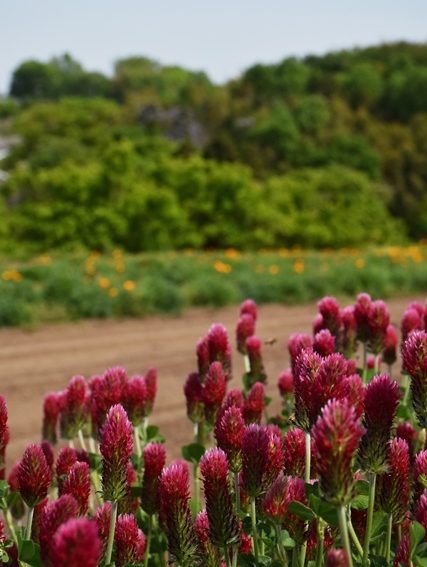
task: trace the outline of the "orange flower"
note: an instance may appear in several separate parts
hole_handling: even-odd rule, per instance
[[[136,285],[134,281],[130,280],[126,280],[123,284],[123,288],[127,291],[131,291],[135,289]]]
[[[298,260],[294,262],[293,267],[293,271],[298,274],[303,273],[305,268],[305,265],[303,260]]]

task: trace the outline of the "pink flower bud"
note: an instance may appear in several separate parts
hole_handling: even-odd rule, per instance
[[[250,387],[257,382],[260,382],[266,384],[267,380],[267,376],[263,364],[261,349],[262,342],[257,336],[253,335],[247,338],[246,343],[247,355],[249,359],[249,365],[250,369],[247,375],[248,379],[248,383],[249,387]]]
[[[427,427],[427,332],[421,331],[413,331],[408,336],[402,347],[402,351],[403,367],[405,372],[411,376],[410,386],[412,395],[412,404],[418,420],[419,425],[423,428]]]
[[[59,495],[61,495],[64,482],[68,475],[71,469],[77,461],[77,457],[76,452],[73,448],[67,446],[62,448],[58,454],[55,470],[56,479],[58,490]]]
[[[204,383],[206,375],[209,369],[210,364],[208,342],[208,336],[203,336],[205,337],[200,338],[196,346],[196,352],[199,378],[202,383]]]
[[[134,516],[129,514],[124,514],[118,516],[115,528],[114,540],[115,546],[115,567],[123,567],[128,564],[142,562],[145,549],[145,536],[138,526]]]
[[[404,534],[397,548],[393,563],[393,567],[407,567],[411,564],[410,555],[410,539],[408,534]]]
[[[100,432],[100,451],[103,458],[102,465],[102,483],[104,495],[104,499],[110,501],[118,501],[125,495],[127,476],[127,463],[133,451],[133,443],[132,426],[122,406],[118,404],[111,407],[107,415],[106,421]]]
[[[389,514],[393,514],[393,522],[400,525],[404,520],[409,504],[409,494],[410,488],[409,484],[410,462],[408,445],[405,440],[396,438],[392,440],[389,447],[388,464],[388,471],[377,476],[377,487],[376,496],[382,510]]]
[[[415,506],[415,518],[427,531],[427,489],[421,495]]]
[[[231,406],[225,410],[220,419],[217,420],[214,432],[218,447],[222,449],[226,453],[229,463],[229,467],[232,472],[240,472],[242,465],[242,445],[245,426],[241,409],[235,406]]]
[[[42,439],[50,441],[54,446],[57,442],[57,431],[60,412],[60,396],[59,394],[52,392],[45,395],[43,406]]]
[[[68,476],[65,480],[62,487],[62,494],[71,494],[76,500],[78,504],[78,515],[83,516],[87,513],[89,505],[89,498],[91,490],[90,470],[88,464],[83,462],[76,462],[71,469]]]
[[[198,550],[199,555],[203,558],[203,565],[210,566],[216,566],[219,564],[220,556],[219,550],[212,542],[209,538],[209,522],[206,510],[203,510],[196,515],[195,527],[198,540],[199,543]]]
[[[56,564],[52,561],[51,550],[51,545],[52,539],[55,533],[62,524],[68,520],[77,516],[78,510],[78,506],[74,497],[68,494],[61,496],[56,500],[46,505],[41,513],[39,535],[40,552],[43,564],[52,567],[56,567]]]
[[[369,294],[365,293],[362,293],[357,296],[356,302],[354,306],[354,316],[356,321],[357,327],[357,337],[361,342],[366,343],[368,342],[370,333],[369,320],[371,309],[372,300]]]
[[[184,387],[184,394],[186,399],[187,417],[194,423],[199,423],[203,421],[204,417],[203,392],[203,385],[197,372],[193,372],[189,374]]]
[[[105,555],[107,548],[109,535],[110,531],[110,527],[112,507],[111,502],[104,502],[97,510],[94,518],[98,529],[98,533],[101,541],[101,555]]]
[[[220,324],[213,324],[210,328],[207,335],[207,344],[210,364],[216,361],[221,363],[226,381],[228,381],[232,379],[231,345],[228,338],[227,332],[224,326]]]
[[[113,367],[106,370],[102,377],[92,377],[89,383],[92,392],[91,401],[91,410],[93,423],[95,432],[99,431],[104,423],[108,410],[114,405],[121,403],[123,400],[123,395],[128,378],[125,370],[121,367]]]
[[[158,487],[159,479],[166,462],[166,450],[162,443],[148,443],[144,449],[144,473],[142,483],[141,508],[148,514],[151,515],[159,512],[160,504],[159,488]]]
[[[348,557],[346,553],[343,549],[339,548],[333,548],[328,551],[327,556],[326,563],[326,567],[349,567],[350,563]]]
[[[416,501],[427,487],[427,450],[422,450],[416,455],[413,470],[414,492],[414,500]]]
[[[283,371],[280,375],[278,381],[278,387],[281,397],[285,400],[290,398],[293,394],[293,374],[290,368]]]
[[[323,329],[329,330],[332,335],[336,340],[339,336],[341,324],[341,316],[340,307],[337,301],[334,297],[325,297],[316,304],[322,317],[323,321]]]
[[[306,334],[297,333],[291,335],[288,342],[288,350],[290,355],[292,372],[295,372],[295,364],[297,359],[301,352],[307,348],[311,348],[313,344],[313,340],[311,336]]]
[[[303,478],[305,478],[306,459],[305,454],[305,433],[303,430],[296,428],[291,428],[284,435],[282,444],[284,453],[284,465],[283,470],[286,475]],[[316,467],[316,456],[315,443],[313,439],[311,439],[311,467],[310,478],[314,478]]]
[[[220,362],[213,362],[210,366],[206,378],[203,390],[202,400],[204,404],[205,418],[209,424],[214,425],[218,411],[225,397],[226,391],[226,378],[224,374],[222,366]]]
[[[385,345],[385,341],[387,329],[390,323],[390,314],[387,306],[384,301],[380,300],[372,302],[368,320],[369,332],[368,345],[369,349],[373,354],[378,355],[381,353]]]
[[[342,331],[340,349],[343,353],[346,358],[350,358],[354,356],[357,351],[358,344],[357,343],[357,325],[354,313],[354,306],[348,306],[343,309],[341,313]]]
[[[260,423],[262,418],[263,413],[265,406],[265,390],[264,385],[260,382],[255,382],[248,393],[243,404],[242,414],[246,425],[253,423]]]
[[[288,478],[280,474],[274,481],[269,490],[261,501],[262,508],[267,517],[275,523],[280,525],[285,521],[287,514],[287,507],[289,502],[286,502]]]
[[[124,387],[123,396],[123,406],[133,426],[138,426],[142,423],[144,415],[147,394],[145,381],[143,377],[138,375],[136,375],[131,377]]]
[[[409,452],[411,461],[412,463],[414,459],[418,441],[418,433],[414,426],[413,426],[411,422],[408,421],[404,422],[399,422],[396,427],[396,437],[405,440],[408,444]]]
[[[4,397],[0,394],[0,480],[5,480],[5,453],[9,440],[9,431],[7,423],[8,417],[6,402]]]
[[[248,300],[243,301],[240,306],[240,315],[248,314],[252,316],[255,322],[257,319],[257,306],[255,302],[251,299],[246,299]]]
[[[424,322],[424,309],[422,305],[417,302],[413,302],[406,308],[402,317],[400,328],[403,343],[406,340],[410,332],[417,330],[423,330]]]
[[[145,384],[146,390],[146,399],[144,407],[144,417],[148,417],[152,412],[154,405],[155,399],[157,392],[157,370],[151,367],[147,371],[144,377]]]
[[[397,357],[398,335],[396,330],[394,326],[391,324],[387,327],[386,331],[383,350],[381,354],[382,359],[387,365],[391,366],[396,361]]]
[[[316,334],[313,341],[313,350],[322,356],[327,356],[331,354],[335,351],[335,338],[328,329],[323,329]]]
[[[88,386],[83,376],[74,376],[70,381],[66,390],[60,416],[60,430],[62,439],[74,439],[77,435],[79,430],[83,429],[87,423],[89,414],[89,399],[90,395]]]
[[[30,444],[26,449],[18,468],[17,477],[21,496],[25,503],[30,507],[34,507],[42,501],[47,496],[52,474],[40,445],[34,444]]]
[[[255,320],[252,315],[247,313],[240,316],[236,328],[236,336],[237,350],[242,354],[247,354],[246,339],[251,336],[255,334]]]
[[[56,566],[79,567],[83,565],[86,567],[97,567],[101,554],[101,544],[96,524],[93,520],[83,517],[76,519],[71,519],[60,526],[53,536],[50,555],[52,564]]]

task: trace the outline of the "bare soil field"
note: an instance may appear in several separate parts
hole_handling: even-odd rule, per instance
[[[30,442],[40,442],[43,398],[47,392],[63,390],[72,376],[81,374],[87,378],[93,375],[103,373],[107,368],[120,365],[126,369],[129,375],[144,374],[150,366],[158,370],[158,392],[150,423],[159,427],[166,440],[168,462],[180,455],[181,446],[192,442],[192,426],[186,416],[183,386],[189,373],[197,370],[195,350],[198,339],[205,335],[212,323],[222,323],[226,328],[233,345],[233,379],[229,384],[230,389],[241,387],[241,377],[243,373],[243,359],[235,349],[235,328],[239,313],[239,307],[228,307],[220,310],[192,309],[177,318],[146,318],[141,320],[105,321],[85,321],[72,324],[57,324],[30,331],[19,329],[0,329],[0,392],[7,400],[11,438],[6,457],[8,466],[20,459],[25,448]],[[277,381],[280,372],[289,366],[289,358],[286,346],[289,336],[296,332],[311,333],[313,320],[317,312],[316,303],[302,306],[267,305],[259,307],[256,334],[264,341],[263,358],[268,377],[267,394],[274,398],[268,410],[271,416],[280,409]],[[387,300],[393,323],[399,327],[403,311],[412,300],[425,302],[425,296]],[[271,338],[277,339],[273,344],[268,344]]]

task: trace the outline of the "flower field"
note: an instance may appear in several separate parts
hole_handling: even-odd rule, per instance
[[[264,250],[244,253],[233,249],[222,251],[196,251],[153,253],[130,255],[114,249],[110,255],[102,255],[97,252],[76,254],[47,254],[20,261],[0,258],[0,326],[35,325],[42,323],[93,318],[106,318],[141,317],[154,314],[177,315],[192,306],[220,307],[227,305],[237,305],[249,296],[259,304],[272,303],[294,304],[316,301],[322,296],[331,294],[341,298],[353,297],[363,290],[375,297],[386,298],[424,292],[427,288],[427,243],[423,241],[418,244],[406,247],[386,247],[363,250],[349,249],[334,251],[328,249],[318,252],[295,249]]]
[[[74,375],[59,391],[46,391],[43,398],[42,442],[27,445],[18,463],[4,467],[9,448],[8,398],[0,397],[0,447],[2,455],[2,557],[12,565],[161,566],[169,562],[181,566],[390,565],[426,565],[427,458],[425,432],[427,420],[427,314],[425,301],[409,301],[398,320],[391,316],[387,303],[362,293],[346,308],[331,296],[323,297],[312,311],[309,332],[294,332],[285,339],[289,363],[276,377],[267,376],[268,349],[274,349],[276,338],[263,338],[262,311],[252,299],[240,303],[232,328],[213,322],[193,346],[193,363],[181,383],[181,401],[188,424],[188,440],[177,457],[167,459],[165,439],[156,425],[156,407],[162,384],[156,368],[150,366],[143,375],[127,373],[124,367],[114,366],[91,376]]]

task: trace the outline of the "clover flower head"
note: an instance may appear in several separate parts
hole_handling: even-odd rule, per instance
[[[47,495],[52,477],[52,473],[50,468],[47,463],[46,458],[40,445],[36,444],[30,444],[25,450],[17,472],[17,478],[19,486],[19,490],[22,498],[29,507],[34,507],[42,501]]]
[[[372,300],[369,294],[365,293],[362,293],[357,296],[355,305],[354,306],[354,316],[356,321],[357,329],[357,338],[363,343],[367,343],[369,339],[370,334],[369,319],[371,311]]]
[[[255,382],[252,386],[246,397],[243,404],[242,413],[246,425],[252,423],[260,423],[265,406],[265,388],[262,382]]]
[[[240,472],[242,465],[242,451],[243,437],[245,429],[245,425],[241,409],[235,406],[231,406],[224,411],[221,418],[217,420],[214,432],[218,447],[222,449],[226,453],[229,463],[229,467],[232,472]]]
[[[256,322],[257,319],[257,311],[258,309],[256,304],[254,300],[250,299],[246,299],[248,300],[243,301],[240,306],[240,315],[249,314],[253,317]]]
[[[341,312],[339,304],[335,297],[323,297],[317,304],[318,310],[322,317],[323,323],[323,329],[328,329],[333,337],[338,338],[340,330],[341,324]]]
[[[401,524],[405,518],[409,503],[409,495],[410,487],[409,483],[410,463],[409,449],[406,441],[395,437],[390,443],[389,447],[388,464],[388,470],[377,477],[377,499],[383,511],[393,515],[393,521],[397,524]]]
[[[267,380],[267,376],[264,368],[261,350],[262,343],[259,337],[252,335],[246,339],[246,343],[247,355],[249,359],[249,365],[250,369],[247,375],[248,379],[249,386],[252,386],[255,382],[259,382],[266,384]]]
[[[51,544],[53,536],[60,526],[68,520],[76,517],[78,513],[78,505],[76,500],[71,494],[65,494],[45,506],[42,511],[40,519],[39,534],[39,538],[40,552],[43,564],[54,567],[55,563],[51,559]]]
[[[114,558],[116,567],[122,567],[129,563],[133,563],[142,562],[145,549],[145,536],[138,526],[135,517],[130,514],[120,514],[117,519],[114,536],[115,552]]]
[[[144,417],[149,416],[152,412],[154,405],[155,399],[157,392],[157,370],[151,366],[147,371],[144,377],[145,386],[146,390],[146,398],[144,406]]]
[[[368,345],[369,349],[373,354],[377,355],[381,353],[385,345],[387,329],[390,323],[390,314],[387,306],[385,302],[381,300],[372,301],[368,321],[369,332],[368,339]]]
[[[50,557],[53,565],[65,565],[68,567],[81,567],[83,564],[86,567],[97,567],[101,554],[101,542],[98,533],[97,527],[95,522],[85,517],[75,519],[71,519],[61,525],[55,533],[52,539]]]
[[[342,330],[340,344],[340,349],[343,353],[346,358],[350,358],[356,353],[357,349],[357,326],[356,319],[354,313],[354,306],[347,306],[341,311]]]
[[[59,451],[55,467],[55,474],[58,491],[59,495],[63,494],[62,493],[62,488],[65,480],[69,473],[71,469],[77,461],[77,455],[75,449],[68,446],[65,446]]]
[[[291,368],[288,368],[281,372],[278,379],[278,387],[281,398],[285,400],[292,396],[293,396],[293,374]]]
[[[222,364],[218,361],[216,361],[211,363],[209,370],[206,376],[205,382],[202,394],[202,400],[204,405],[205,419],[209,424],[214,425],[215,423],[218,411],[226,395],[226,378],[223,371]]]
[[[261,505],[264,512],[268,518],[277,524],[281,524],[285,521],[287,514],[287,507],[288,503],[286,500],[288,477],[281,475],[279,475],[274,481],[270,488],[261,501]]]
[[[251,314],[247,313],[241,315],[237,323],[236,328],[236,337],[237,349],[241,354],[245,355],[247,354],[246,339],[251,336],[255,334],[255,320]]]
[[[57,433],[58,423],[61,407],[58,393],[50,392],[45,395],[43,405],[42,439],[50,441],[54,446],[57,442]]]
[[[184,393],[186,401],[187,417],[194,423],[199,423],[203,421],[204,417],[203,392],[203,385],[200,380],[198,372],[191,372],[188,376],[184,386]]]
[[[331,354],[335,351],[335,338],[328,329],[323,329],[318,331],[314,337],[313,344],[313,350],[322,356],[327,356]]]
[[[383,349],[381,354],[383,362],[391,366],[395,362],[397,358],[398,336],[396,328],[391,324],[389,324],[386,330]]]
[[[412,331],[403,344],[401,351],[403,363],[403,371],[410,375],[410,387],[412,395],[412,403],[419,425],[423,428],[427,426],[427,332],[423,331]]]
[[[295,365],[298,358],[302,351],[313,346],[313,340],[311,336],[307,334],[297,333],[293,333],[290,337],[288,341],[288,350],[290,355],[292,372],[295,372]]]
[[[89,465],[84,462],[76,462],[72,467],[67,478],[65,480],[62,486],[62,494],[71,494],[76,500],[78,504],[78,515],[83,516],[87,513],[89,506],[89,499],[91,491],[91,482]]]
[[[207,373],[209,369],[210,363],[208,343],[208,339],[207,335],[199,339],[196,345],[196,352],[198,371],[199,377],[201,382],[203,383],[205,379]]]
[[[144,458],[144,473],[142,483],[141,506],[144,511],[148,514],[154,514],[158,512],[160,508],[160,499],[158,485],[159,479],[166,462],[166,451],[163,443],[151,442],[146,445],[143,452]]]
[[[221,363],[226,380],[227,381],[231,380],[232,376],[232,370],[231,355],[232,349],[229,341],[227,332],[224,326],[218,323],[212,325],[209,330],[207,336],[207,344],[210,364],[216,361]]]
[[[198,553],[201,557],[204,565],[208,567],[215,566],[219,564],[220,555],[219,550],[212,542],[209,537],[209,519],[206,510],[202,510],[197,514],[195,522],[195,528],[198,540]]]
[[[142,376],[134,375],[125,383],[123,391],[123,406],[133,426],[140,426],[144,417],[147,393],[145,380]]]
[[[423,330],[424,322],[424,309],[420,303],[416,302],[412,302],[405,310],[402,317],[400,327],[402,342],[406,340],[410,332],[417,330]]]

